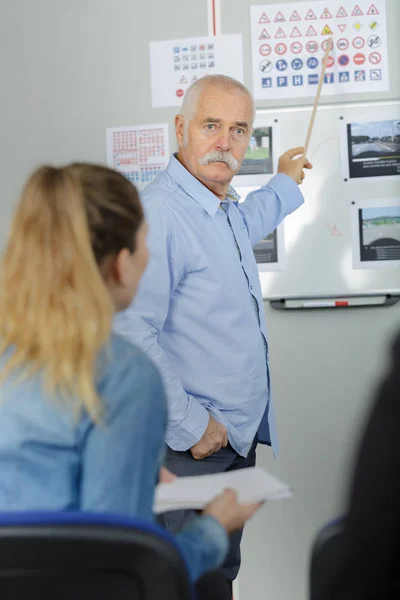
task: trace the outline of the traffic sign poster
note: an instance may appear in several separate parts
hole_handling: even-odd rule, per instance
[[[189,86],[202,76],[222,73],[243,82],[243,65],[242,36],[238,34],[225,35],[150,42],[150,55],[152,107],[174,106],[181,105],[185,93]],[[264,46],[265,56],[268,56],[268,42],[260,42],[259,46]],[[262,58],[262,54],[258,55]]]
[[[389,87],[385,0],[311,0],[303,2],[250,6],[253,85],[253,93],[256,100],[284,99],[314,96],[319,79],[324,52],[329,37],[333,39],[334,47],[329,57],[327,74],[325,78],[322,94],[332,96],[353,93],[364,93],[388,91]],[[268,85],[264,85],[268,72]]]

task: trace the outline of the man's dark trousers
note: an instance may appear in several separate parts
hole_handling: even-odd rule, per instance
[[[202,460],[195,460],[189,451],[183,452],[174,451],[168,448],[166,456],[165,465],[170,471],[179,477],[200,475],[227,472],[249,467],[255,466],[257,441],[255,440],[247,457],[245,458],[237,454],[235,450],[229,445],[216,453]],[[233,581],[236,577],[239,570],[241,557],[240,550],[240,544],[243,531],[241,530],[236,532],[231,536],[229,552],[225,561],[221,568],[228,580]],[[180,510],[161,514],[157,518],[158,522],[163,525],[166,529],[173,533],[180,531],[183,527],[197,512],[193,510]]]

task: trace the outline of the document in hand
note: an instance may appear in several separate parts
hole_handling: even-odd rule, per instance
[[[173,483],[162,483],[157,486],[153,509],[156,514],[172,510],[187,509],[202,509],[214,498],[228,488],[237,491],[239,503],[254,503],[287,498],[292,495],[290,487],[265,471],[258,467],[253,467],[224,473],[177,478]]]

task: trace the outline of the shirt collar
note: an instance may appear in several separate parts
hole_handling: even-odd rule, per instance
[[[171,156],[171,157],[166,170],[169,174],[185,191],[188,195],[196,201],[206,210],[209,215],[213,217],[216,213],[220,205],[220,201],[218,197],[209,190],[184,167],[176,157],[176,155]],[[226,201],[231,201],[237,204],[240,199],[240,197],[231,185],[227,191]]]

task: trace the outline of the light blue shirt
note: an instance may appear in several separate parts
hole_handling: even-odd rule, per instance
[[[85,413],[78,417],[72,413],[71,407],[45,392],[40,374],[21,381],[14,375],[0,382],[0,511],[87,511],[119,514],[124,516],[153,520],[152,508],[159,469],[164,457],[165,445],[164,439],[167,419],[166,400],[161,378],[154,366],[144,353],[114,334],[105,353],[100,358],[96,389],[103,402],[103,417],[100,425],[95,425]],[[175,538],[187,563],[191,579],[195,580],[205,572],[216,568],[224,561],[228,548],[228,536],[220,524],[210,516],[194,518]],[[0,354],[0,369],[4,366],[11,353]]]
[[[167,443],[174,450],[185,451],[199,441],[205,431],[210,413],[227,428],[230,444],[241,456],[246,456],[257,433],[260,441],[271,445],[276,455],[278,448],[277,434],[269,382],[269,366],[266,358],[267,336],[258,270],[252,248],[277,227],[283,218],[302,204],[303,197],[297,185],[289,176],[282,174],[275,175],[268,184],[249,194],[243,203],[229,202],[225,212],[220,205],[220,200],[188,171],[176,158],[172,157],[166,170],[158,175],[143,191],[142,198],[149,227],[148,241],[150,260],[135,299],[127,310],[115,316],[115,331],[142,348],[159,368],[166,387],[169,409]]]

